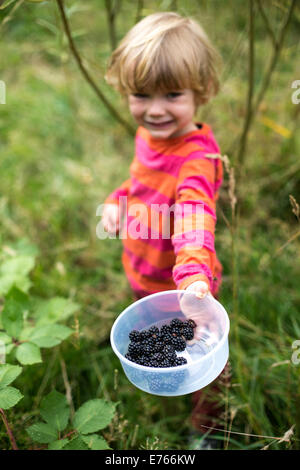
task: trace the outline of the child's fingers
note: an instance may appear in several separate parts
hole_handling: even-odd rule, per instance
[[[103,214],[102,217],[102,222],[104,229],[105,230],[109,233],[114,234],[119,230],[119,220],[118,207],[116,206],[110,206],[105,209]]]

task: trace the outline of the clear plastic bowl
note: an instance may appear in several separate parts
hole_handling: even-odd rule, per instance
[[[120,314],[114,323],[110,334],[111,346],[118,357],[125,373],[130,382],[138,388],[151,394],[165,396],[177,396],[191,393],[204,387],[216,379],[223,369],[228,359],[229,351],[228,345],[229,319],[225,309],[216,299],[209,295],[200,300],[194,293],[183,290],[170,290],[147,296],[133,303]],[[183,320],[198,313],[201,314],[201,339],[197,341],[192,340],[184,353],[178,353],[179,356],[188,353],[188,363],[180,366],[164,368],[151,367],[139,365],[125,358],[130,340],[129,335],[130,331],[135,330],[141,331],[154,325],[160,327],[164,324],[169,324],[173,318],[179,318]]]

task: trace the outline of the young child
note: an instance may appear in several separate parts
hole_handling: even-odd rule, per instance
[[[193,20],[172,12],[153,14],[143,19],[130,30],[111,57],[106,78],[128,101],[129,109],[138,126],[135,142],[135,154],[130,169],[130,177],[106,199],[102,222],[106,231],[121,234],[124,247],[122,261],[127,278],[137,299],[156,292],[174,289],[196,290],[199,296],[217,295],[221,280],[222,267],[216,255],[214,243],[216,219],[216,203],[223,173],[221,160],[216,156],[220,151],[210,126],[204,122],[200,123],[194,121],[196,110],[218,92],[219,85],[216,67],[218,56],[200,25]],[[211,406],[204,403],[200,406],[200,393],[194,395],[195,412],[192,420],[195,427],[205,433],[197,417],[211,412]]]

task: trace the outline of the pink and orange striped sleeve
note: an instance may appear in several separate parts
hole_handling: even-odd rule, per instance
[[[173,279],[178,289],[185,289],[193,282],[201,280],[206,282],[212,291],[213,285],[214,272],[216,263],[215,242],[216,208],[216,201],[218,197],[218,190],[222,181],[222,163],[219,159],[206,157],[204,152],[200,151],[190,155],[180,170],[176,191],[176,201],[174,223],[174,234],[172,239],[176,260],[173,270]]]
[[[128,196],[129,189],[131,184],[131,178],[128,178],[128,179],[124,181],[120,187],[115,190],[106,198],[105,203],[106,204],[119,204],[119,198],[122,196]]]

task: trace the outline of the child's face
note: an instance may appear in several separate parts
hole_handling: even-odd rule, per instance
[[[129,108],[132,115],[138,124],[146,128],[153,137],[167,139],[180,136],[198,128],[193,122],[194,116],[196,109],[194,93],[190,88],[177,91],[171,91],[167,93],[154,92],[151,94],[129,94]]]

